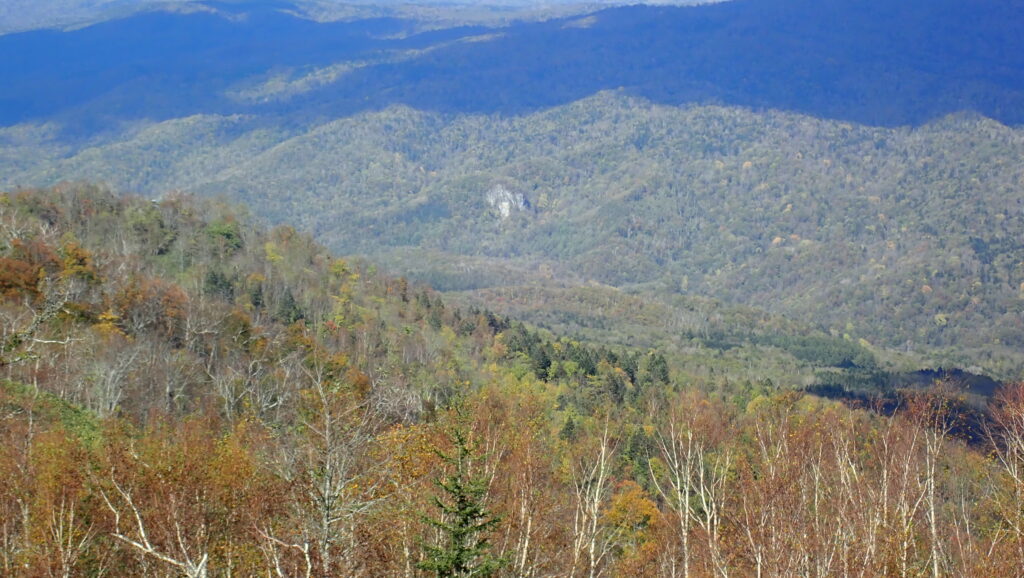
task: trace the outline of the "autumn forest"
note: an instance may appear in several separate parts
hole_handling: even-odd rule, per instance
[[[261,228],[239,208],[179,195],[156,201],[117,196],[95,186],[70,185],[0,195],[0,259],[3,331],[0,343],[0,568],[5,576],[437,576],[1015,575],[1024,564],[1024,385],[1006,385],[988,407],[978,407],[951,383],[902,393],[896,411],[846,404],[766,383],[719,378],[683,383],[661,353],[595,345],[529,327],[483,310],[455,308],[430,289],[379,274],[370,264],[337,258],[291,227]],[[983,416],[979,437],[965,435],[968,406]]]

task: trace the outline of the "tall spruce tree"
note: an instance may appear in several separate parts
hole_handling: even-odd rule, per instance
[[[427,522],[438,531],[439,539],[435,545],[424,540],[425,559],[417,565],[421,569],[436,573],[437,577],[490,577],[508,561],[489,552],[491,546],[486,534],[500,523],[501,518],[486,508],[487,479],[473,472],[473,459],[480,459],[476,454],[476,445],[469,440],[466,431],[456,426],[449,432],[454,448],[450,454],[437,450],[438,454],[447,465],[448,473],[434,481],[441,491],[433,500],[440,514],[438,518],[427,518]]]

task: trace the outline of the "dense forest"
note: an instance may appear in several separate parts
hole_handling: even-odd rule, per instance
[[[636,349],[556,335],[483,310],[454,308],[429,289],[378,273],[370,264],[336,257],[288,225],[264,230],[240,208],[177,194],[154,200],[118,196],[95,186],[65,186],[0,194],[0,572],[6,575],[536,576],[661,575],[1015,575],[1024,564],[1024,388],[1011,383],[980,407],[984,436],[965,439],[965,395],[952,381],[899,391],[896,411],[846,405],[776,384],[732,378],[727,368],[714,378],[693,380],[658,349]],[[793,334],[772,346],[840,365],[869,364],[868,351]]]

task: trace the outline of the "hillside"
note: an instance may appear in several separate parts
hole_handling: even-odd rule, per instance
[[[940,364],[971,364],[1010,378],[1020,373],[1022,256],[1016,233],[1022,230],[1022,132],[978,116],[957,115],[916,128],[872,128],[790,114],[719,107],[665,107],[610,92],[577,103],[524,117],[446,116],[397,108],[330,122],[307,132],[279,129],[248,117],[201,116],[152,125],[114,143],[86,148],[64,160],[56,149],[32,157],[26,152],[56,145],[9,129],[3,156],[19,162],[7,175],[7,183],[97,178],[140,191],[187,190],[245,200],[261,217],[292,222],[341,252],[369,254],[398,271],[451,291],[515,284],[583,283],[589,279],[655,295],[704,295],[761,308],[879,345],[942,353]],[[505,218],[486,198],[498,186],[516,205]]]
[[[838,369],[875,362],[867,350],[823,335],[793,333],[795,324],[703,300],[678,303],[677,328],[697,327],[690,349],[706,349],[704,377],[693,359],[675,367],[660,351],[613,347],[539,331],[486,312],[455,309],[430,290],[381,275],[366,264],[340,259],[286,225],[263,230],[238,208],[177,195],[153,202],[82,185],[0,194],[0,531],[0,569],[6,575],[86,574],[151,575],[445,575],[467,532],[476,545],[459,563],[494,576],[670,575],[674,567],[697,573],[782,574],[801,569],[889,574],[910,566],[976,575],[1004,575],[1016,568],[1021,536],[1010,532],[1020,520],[1017,471],[1024,388],[1007,386],[993,405],[972,407],[950,383],[894,392],[898,415],[883,417],[739,375],[781,360],[827,360]],[[554,295],[556,311],[575,301],[579,311],[646,325],[669,309],[596,287],[590,294]],[[990,438],[966,438],[964,420],[986,420]],[[973,530],[961,549],[948,548],[968,524]],[[746,335],[750,343],[697,343]],[[519,306],[545,302],[541,293],[524,297]],[[959,492],[986,498],[964,503]]]
[[[0,199],[0,265],[3,296],[0,364],[7,378],[22,381],[103,417],[118,415],[144,421],[148,413],[188,414],[209,406],[229,418],[245,412],[270,420],[288,420],[296,401],[295,381],[311,377],[303,363],[317,361],[316,371],[332,371],[363,388],[387,378],[389,385],[376,402],[392,408],[398,420],[417,416],[475,372],[468,358],[468,344],[455,335],[477,327],[477,318],[463,319],[434,294],[337,258],[292,228],[257,229],[238,208],[179,195],[156,203],[137,198],[122,198],[95,187],[82,185],[4,194]],[[406,390],[413,383],[432,382],[432,390]]]

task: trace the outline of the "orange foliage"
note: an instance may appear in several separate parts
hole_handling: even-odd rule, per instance
[[[24,261],[0,257],[0,297],[7,299],[12,299],[22,295],[38,296],[37,285],[40,267]]]
[[[626,480],[619,483],[604,512],[605,519],[615,528],[621,542],[621,550],[618,554],[617,575],[652,575],[656,567],[658,555],[666,538],[664,518],[655,504],[634,480]]]
[[[39,239],[16,239],[11,242],[12,253],[15,258],[25,261],[38,267],[46,269],[49,273],[57,273],[61,270],[62,260],[52,246]]]

